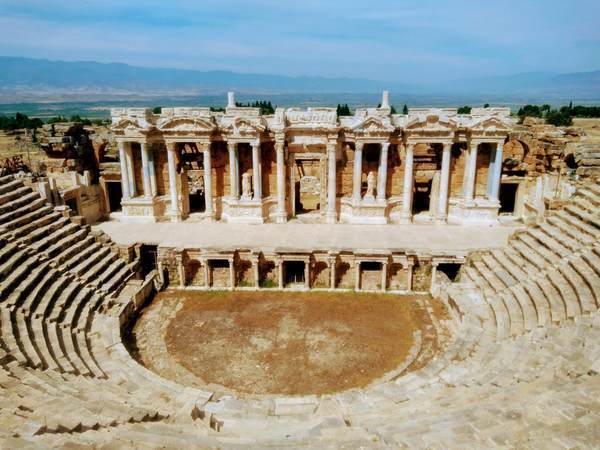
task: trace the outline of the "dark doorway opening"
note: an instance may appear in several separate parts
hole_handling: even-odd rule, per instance
[[[431,194],[432,180],[424,182],[415,182],[415,185],[413,199],[413,206],[412,210],[413,214],[416,214],[429,211],[430,207],[430,198]]]
[[[499,197],[500,205],[499,214],[513,214],[515,211],[516,197],[519,184],[515,183],[502,183],[500,187]]]
[[[74,198],[72,198],[65,201],[65,205],[69,207],[74,214],[78,215],[79,213],[77,206],[77,200]]]
[[[284,275],[285,285],[292,285],[305,284],[305,261],[284,261]]]
[[[457,263],[439,263],[437,270],[443,273],[452,281],[457,281],[460,273],[461,264]]]
[[[205,202],[204,182],[203,171],[199,170],[188,170],[187,175],[188,177],[189,203],[190,213],[199,212],[204,212],[206,207]]]
[[[295,166],[296,172],[295,176],[296,180],[294,185],[295,193],[295,210],[296,214],[310,213],[320,210],[321,178],[320,175],[320,162],[317,158],[313,160],[297,160]]]
[[[140,266],[142,274],[142,277],[144,277],[152,271],[152,270],[157,269],[157,245],[142,244],[140,248]]]
[[[109,211],[114,212],[121,211],[122,189],[121,182],[107,182],[106,185],[107,192],[109,205]]]

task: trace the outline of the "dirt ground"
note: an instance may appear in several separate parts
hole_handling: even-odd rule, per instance
[[[435,353],[437,338],[430,314],[442,319],[446,313],[440,303],[427,297],[370,294],[251,292],[190,292],[168,291],[159,294],[139,318],[133,330],[132,336],[138,359],[151,369],[166,377],[185,384],[219,386],[244,394],[280,394],[293,395],[330,393],[367,385],[404,364],[409,354],[414,357],[415,332],[419,331],[419,344],[428,347],[418,353],[430,359]],[[415,367],[424,365],[423,357],[414,360]]]

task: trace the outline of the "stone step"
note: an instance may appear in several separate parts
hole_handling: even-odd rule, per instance
[[[549,250],[555,254],[559,258],[563,258],[572,254],[572,250],[563,245],[562,241],[549,236],[540,229],[538,228],[531,228],[527,230],[527,235],[533,237],[538,244],[536,245],[542,245]]]
[[[45,206],[44,200],[39,197],[38,194],[37,199],[30,201],[26,202],[24,205],[17,209],[12,210],[1,215],[0,216],[0,223],[3,227],[7,223],[15,221],[22,216],[32,212]]]
[[[14,230],[12,234],[14,238],[19,238],[27,236],[31,233],[40,232],[39,230],[45,230],[47,226],[51,226],[52,223],[59,223],[58,221],[63,217],[60,213],[53,211],[48,212],[50,213],[46,213],[37,218],[35,218],[28,223],[20,226]],[[37,234],[32,234],[32,237],[36,235]],[[37,215],[37,211],[33,213]]]
[[[0,283],[0,297],[3,301],[8,302],[9,295],[13,292],[25,277],[30,274],[38,263],[36,256],[28,255],[27,257],[20,261],[20,263],[10,271],[10,273],[4,275],[4,277]],[[7,303],[8,308],[13,305]]]
[[[522,278],[534,277],[535,275],[539,273],[539,270],[528,261],[522,257],[520,253],[511,247],[509,246],[502,251],[502,257],[500,257],[498,253],[494,253],[494,255],[498,255],[497,259],[515,278],[517,274],[525,274]]]
[[[537,229],[546,234],[549,238],[561,243],[561,245],[568,249],[571,252],[577,251],[581,248],[582,244],[577,240],[573,238],[559,227],[555,225],[550,223],[547,218],[547,222],[538,225]]]
[[[596,310],[600,305],[600,278],[596,272],[592,269],[583,257],[579,257],[569,261],[570,265],[577,274],[584,280],[592,295],[593,304]]]
[[[3,204],[0,204],[0,219],[7,214],[14,211],[18,210],[22,207],[31,203],[36,200],[41,200],[40,196],[37,192],[32,192],[29,188],[29,192],[19,196],[18,197]]]
[[[58,229],[49,235],[40,240],[35,242],[29,245],[36,251],[40,252],[46,249],[66,236],[74,233],[80,229],[78,225],[73,223],[70,223]]]
[[[538,317],[538,326],[545,326],[553,323],[552,314],[552,306],[560,308],[560,304],[553,305],[549,303],[549,301],[536,283],[529,281],[521,284],[523,288],[535,306]]]
[[[518,239],[522,242],[529,247],[530,251],[539,255],[546,261],[546,264],[554,265],[561,262],[561,257],[557,254],[544,245],[541,245],[533,236],[524,233],[519,235]]]
[[[20,284],[14,288],[12,292],[8,296],[8,298],[5,304],[9,309],[20,308],[22,303],[25,301],[29,294],[31,292],[37,288],[43,278],[47,273],[50,265],[49,262],[45,261],[33,268],[29,274],[25,274],[26,278],[20,282]]]
[[[558,269],[569,282],[576,292],[582,312],[586,313],[596,310],[594,296],[585,282],[577,272],[568,264],[563,264]]]
[[[15,328],[14,324],[16,323],[16,329],[18,332],[17,342],[26,358],[28,359],[29,365],[36,368],[45,366],[45,359],[41,358],[36,347],[32,341],[28,327],[28,322],[25,316],[18,311],[11,315],[13,320],[13,329]]]
[[[0,247],[0,265],[1,265],[10,259],[10,257],[16,253],[19,249],[19,247],[14,243],[5,243],[1,249]]]
[[[93,266],[104,257],[110,253],[110,249],[103,246],[98,251],[94,253],[86,259],[75,266],[70,268],[70,272],[71,272],[77,276],[81,276],[88,271]]]
[[[103,258],[81,275],[81,278],[86,282],[92,284],[97,287],[99,287],[99,278],[104,271],[118,258],[116,254],[111,251],[109,251]]]
[[[549,302],[551,306],[551,311],[552,321],[556,324],[564,321],[567,317],[567,313],[566,306],[562,297],[559,292],[557,292],[555,287],[548,281],[546,277],[540,277],[535,280],[542,292],[544,296]]]
[[[509,248],[516,252],[525,260],[528,265],[533,266],[535,272],[545,269],[547,264],[544,258],[543,258],[536,252],[528,246],[522,241],[518,240],[511,240]]]
[[[582,188],[583,189],[578,189],[577,194],[575,195],[580,196],[586,200],[590,203],[596,208],[600,208],[600,195],[597,194],[590,189]]]
[[[11,230],[15,230],[25,226],[33,221],[52,213],[53,212],[53,208],[47,205],[44,205],[39,208],[33,210],[14,219],[3,224],[2,227]]]
[[[577,196],[573,201],[572,205],[575,206],[587,214],[592,217],[596,216],[596,222],[598,222],[597,218],[598,207],[593,202],[582,196]]]
[[[48,258],[52,258],[57,255],[63,252],[64,250],[72,248],[84,239],[88,234],[87,230],[83,228],[78,228],[80,229],[75,229],[75,233],[67,235],[53,244],[42,253],[48,257]]]
[[[576,293],[570,283],[566,280],[561,272],[554,268],[550,268],[545,275],[547,279],[561,295],[566,308],[567,318],[572,319],[581,315],[581,307]]]
[[[483,261],[474,261],[473,264],[475,268],[479,273],[481,277],[485,279],[487,283],[494,291],[499,292],[503,291],[505,287],[504,283],[497,277],[495,275],[487,266]]]
[[[62,270],[67,270],[75,266],[80,263],[92,254],[100,249],[100,244],[96,243],[93,236],[87,234],[85,238],[64,250],[53,258],[54,262],[61,267]]]
[[[518,282],[518,280],[514,277],[506,270],[504,268],[492,254],[485,253],[481,255],[483,261],[487,266],[504,285],[504,286],[508,287]]]
[[[28,360],[21,350],[17,342],[13,329],[13,322],[10,311],[6,308],[0,306],[0,324],[2,340],[7,352],[21,364],[28,364]]]
[[[13,190],[18,189],[22,186],[23,186],[23,182],[20,180],[14,179],[4,184],[0,184],[0,194],[2,194],[13,191]]]
[[[4,176],[0,176],[0,185],[4,185],[12,182],[15,180],[14,175],[2,175]]]
[[[20,186],[15,189],[2,193],[0,191],[0,207],[5,204],[11,202],[32,192],[31,188],[27,186]]]
[[[546,219],[547,222],[559,228],[564,232],[574,239],[584,244],[588,244],[592,243],[596,241],[595,237],[588,234],[584,232],[575,226],[573,224],[567,217],[572,217],[560,215],[557,211],[557,214],[549,216]]]
[[[574,205],[567,205],[563,211],[558,211],[557,214],[569,219],[572,225],[591,236],[597,239],[600,235],[600,230],[598,230],[598,218],[591,215],[582,209],[577,207]]]
[[[27,234],[20,238],[20,242],[24,244],[31,244],[36,243],[42,240],[51,235],[56,231],[61,229],[70,223],[70,219],[61,215],[55,215],[55,220],[41,226],[37,226],[31,231]]]
[[[524,326],[525,330],[530,331],[536,328],[539,322],[539,315],[533,302],[529,295],[524,290],[521,285],[516,285],[504,293],[504,298],[514,298],[519,305],[522,312],[523,312]]]

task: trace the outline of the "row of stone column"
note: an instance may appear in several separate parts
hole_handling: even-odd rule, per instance
[[[414,180],[414,148],[417,143],[407,143],[404,164],[403,197],[402,208],[400,217],[402,222],[411,222]],[[283,222],[287,219],[285,171],[285,143],[283,139],[275,139],[277,174],[277,222]],[[451,157],[451,143],[443,144],[437,219],[444,222],[447,218]],[[326,221],[334,224],[337,220],[336,199],[336,152],[337,144],[332,142],[327,144],[328,168],[328,177]],[[136,190],[131,143],[120,141],[119,150],[124,198],[128,199],[136,196]],[[474,196],[477,156],[479,142],[472,142],[466,153],[463,186],[463,199],[472,200]],[[145,196],[155,196],[157,191],[153,155],[146,143],[140,142],[141,151],[143,186]],[[214,216],[212,188],[212,170],[210,141],[197,143],[203,153],[206,214],[209,218]],[[491,155],[488,176],[488,196],[493,200],[498,200],[502,163],[502,144],[498,143]],[[167,145],[168,157],[169,184],[171,200],[171,214],[180,217],[176,178],[176,144],[170,141]],[[230,173],[230,199],[240,200],[238,142],[228,142]],[[260,141],[251,141],[253,169],[252,185],[254,202],[262,199],[262,175]],[[377,184],[377,201],[386,200],[387,166],[389,142],[381,143]],[[361,200],[362,168],[362,156],[364,143],[358,141],[355,148],[353,182],[353,200],[357,205]]]
[[[128,199],[137,196],[137,190],[135,181],[134,160],[131,142],[119,141],[119,154],[122,182],[123,198]],[[142,184],[145,197],[153,197],[157,195],[157,187],[153,153],[145,142],[140,142],[140,149],[142,165]]]

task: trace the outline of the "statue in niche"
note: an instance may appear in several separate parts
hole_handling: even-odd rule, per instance
[[[252,198],[251,180],[251,176],[250,174],[246,172],[246,173],[242,174],[242,194],[241,198],[245,200],[248,200]]]
[[[367,190],[363,199],[371,201],[374,200],[374,195],[376,183],[376,176],[374,171],[370,171],[368,174],[367,179]]]

